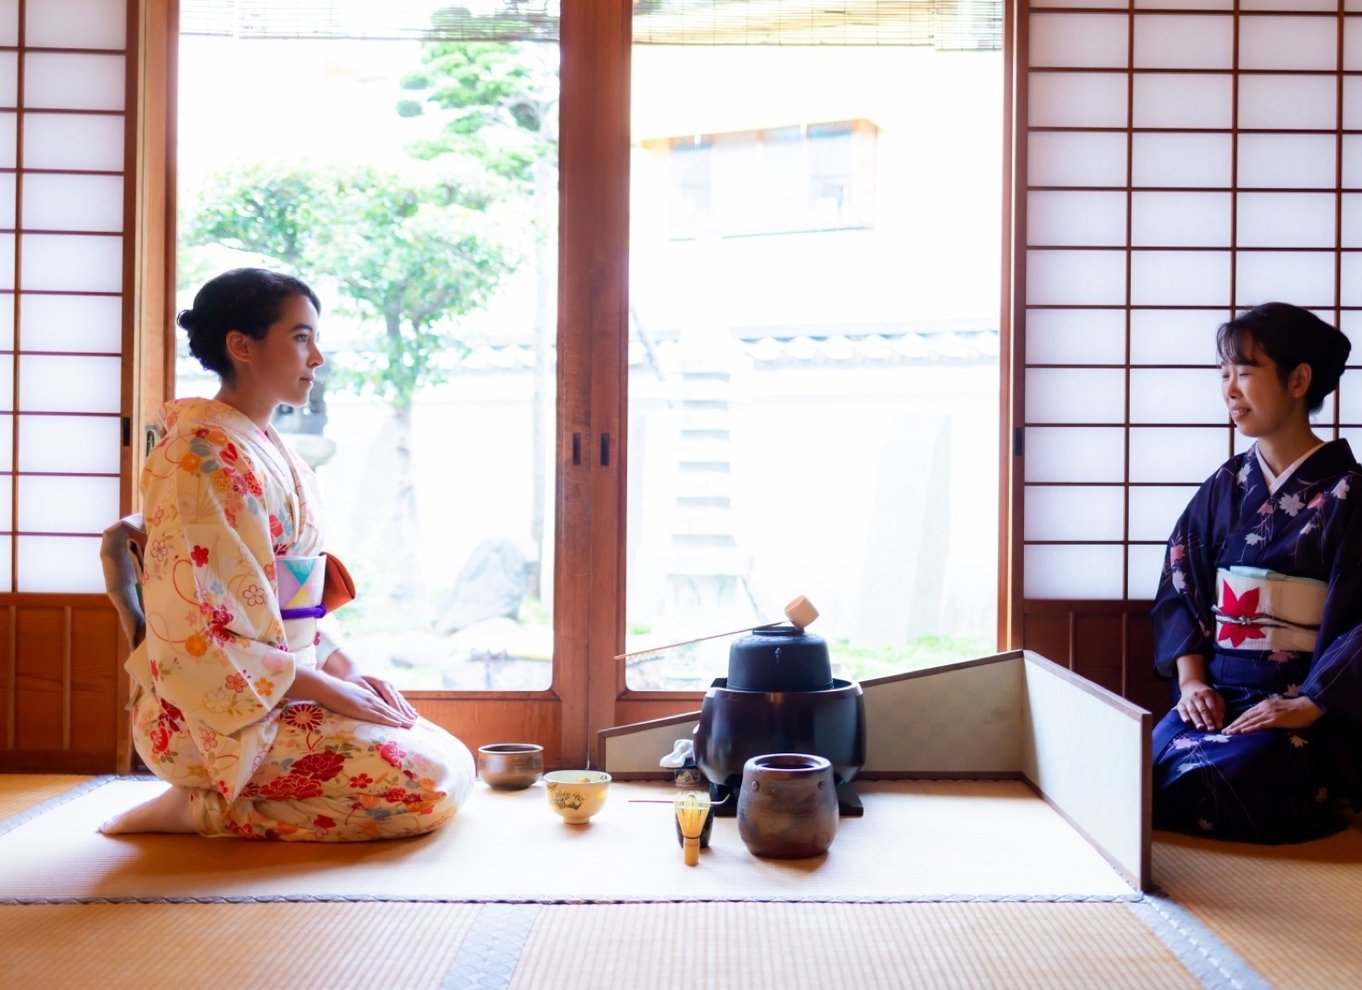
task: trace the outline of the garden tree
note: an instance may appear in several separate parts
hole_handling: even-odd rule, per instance
[[[185,239],[188,244],[217,244],[270,259],[307,277],[332,279],[353,314],[380,329],[371,345],[358,350],[355,366],[337,372],[332,380],[380,398],[392,413],[393,495],[386,527],[375,527],[375,534],[399,554],[412,555],[420,545],[412,465],[412,404],[420,389],[443,381],[453,359],[465,347],[451,329],[451,320],[482,307],[515,262],[493,232],[488,197],[456,182],[425,180],[369,168],[321,171],[303,167],[260,166],[221,172],[208,179],[198,210],[188,220]],[[411,566],[394,568],[393,598],[409,598]]]
[[[552,307],[554,269],[549,263],[557,229],[558,45],[533,42],[466,42],[434,41],[423,45],[422,68],[403,79],[402,87],[420,98],[399,101],[398,114],[409,117],[423,115],[429,105],[443,123],[437,136],[413,144],[409,149],[417,158],[460,161],[478,167],[499,186],[507,202],[520,201],[526,210],[528,243],[522,252],[534,258],[536,278],[533,336],[534,352],[531,542],[542,551],[547,503],[546,467],[551,436],[549,424],[555,394]],[[465,12],[453,11],[435,14],[434,25],[438,32],[443,20],[465,18]],[[538,597],[541,577],[537,561],[529,592]]]

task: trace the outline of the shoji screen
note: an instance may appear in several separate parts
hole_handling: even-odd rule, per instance
[[[76,593],[102,591],[97,534],[119,515],[125,243],[125,186],[126,0],[12,0],[0,3],[0,472],[0,591]]]
[[[1021,301],[1013,315],[1021,350],[1020,419],[1023,612],[1033,640],[1067,644],[1072,665],[1082,666],[1085,641],[1106,682],[1125,687],[1130,666],[1147,669],[1127,629],[1118,641],[1091,631],[1108,601],[1107,618],[1143,616],[1156,587],[1165,538],[1191,492],[1238,445],[1219,398],[1213,332],[1235,309],[1278,298],[1306,306],[1352,332],[1362,321],[1362,0],[1048,0],[1031,4],[1018,19],[1017,56],[1024,67],[1017,197],[1025,218],[1017,233]],[[1322,436],[1361,435],[1362,383],[1345,374],[1340,394],[1318,417]]]

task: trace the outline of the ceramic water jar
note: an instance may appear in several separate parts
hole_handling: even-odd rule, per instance
[[[832,765],[828,759],[813,754],[781,753],[753,756],[744,766],[737,810],[739,836],[754,855],[772,858],[804,858],[824,854],[833,842],[839,823],[839,810]]]

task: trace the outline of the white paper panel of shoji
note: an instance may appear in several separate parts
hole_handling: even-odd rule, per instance
[[[1233,453],[1237,455],[1246,451],[1253,445],[1255,439],[1247,437],[1235,430],[1233,433]]]
[[[23,224],[28,229],[104,232],[122,232],[124,219],[123,182],[122,176],[53,174],[35,173],[26,175],[23,188]]]
[[[1238,187],[1332,189],[1335,185],[1336,163],[1336,137],[1332,135],[1300,134],[1244,134],[1239,136]]]
[[[0,358],[0,407],[8,411],[13,409],[13,367],[14,357],[10,354],[2,354]]]
[[[1232,10],[1235,0],[1135,0],[1133,5],[1137,10],[1150,9],[1169,10],[1173,9],[1206,11]]]
[[[1131,243],[1136,246],[1201,247],[1228,247],[1230,243],[1231,199],[1229,193],[1135,192],[1132,196]]]
[[[1029,61],[1030,67],[1124,68],[1127,62],[1128,42],[1128,17],[1122,13],[1106,14],[1080,14],[1076,13],[1054,14],[1034,13],[1028,19]]]
[[[1126,126],[1127,76],[1119,73],[1049,73],[1042,71],[1031,71],[1028,82],[1028,116],[1030,126],[1095,127],[1122,127]]]
[[[1153,540],[1166,541],[1178,519],[1197,490],[1197,485],[1175,486],[1132,486],[1129,490],[1129,537],[1133,540]],[[1206,475],[1210,475],[1212,468],[1208,468]]]
[[[1341,304],[1345,306],[1362,306],[1362,254],[1354,252],[1344,252],[1341,257]]]
[[[11,570],[12,549],[12,537],[4,534],[0,539],[0,591],[13,591],[13,578]]]
[[[1342,195],[1341,247],[1362,247],[1362,194],[1351,193]]]
[[[54,416],[29,414],[19,417],[19,457],[18,470],[25,472],[117,473],[120,469],[121,437],[121,420],[115,416]],[[0,443],[7,449],[11,437],[9,417],[0,417]]]
[[[0,228],[12,229],[16,228],[16,176],[12,173],[0,173]]]
[[[25,293],[19,298],[24,350],[119,353],[122,345],[122,299],[115,296],[45,295]],[[8,307],[0,306],[0,319]],[[9,317],[12,321],[12,306]]]
[[[1126,135],[1122,133],[1100,132],[1035,132],[1027,138],[1028,181],[1031,186],[1055,185],[1060,186],[1126,186]]]
[[[1340,382],[1340,387],[1337,393],[1338,398],[1339,418],[1341,423],[1362,425],[1362,384],[1355,379],[1350,382],[1350,377],[1362,378],[1357,369],[1346,370]],[[1324,420],[1331,407],[1327,398],[1325,404],[1319,417]],[[1355,456],[1362,451],[1355,451]],[[1356,357],[1356,346],[1353,353]]]
[[[127,6],[125,0],[42,0],[36,3],[30,0],[26,8],[26,44],[35,47],[122,49],[126,43]]]
[[[1337,125],[1336,111],[1337,103],[1336,80],[1334,76],[1244,75],[1239,78],[1239,127],[1247,129],[1307,129],[1334,130]]]
[[[1023,549],[1024,571],[1024,597],[1028,599],[1060,599],[1117,600],[1122,598],[1125,561],[1123,546],[1079,546],[1028,545]]]
[[[1211,369],[1132,369],[1130,373],[1130,422],[1146,424],[1221,424],[1227,420],[1226,408],[1221,398],[1219,372]]]
[[[1120,540],[1124,538],[1124,488],[1117,486],[1026,486],[1024,494],[1024,523],[1026,540],[1095,541]]]
[[[0,296],[0,350],[12,350],[14,346],[14,322],[13,297],[9,295]]]
[[[13,416],[7,413],[0,413],[0,471],[9,471],[14,469],[13,458]]]
[[[1028,194],[1027,242],[1032,245],[1118,246],[1126,243],[1126,197],[1123,192],[1103,191],[1033,191]]]
[[[1362,69],[1362,20],[1355,18],[1348,18],[1345,23],[1344,70],[1355,71]]]
[[[1121,365],[1125,363],[1125,314],[1121,309],[1087,310],[1046,310],[1032,309],[1027,312],[1025,330],[1025,361],[1031,364],[1061,363]]]
[[[1076,251],[1032,250],[1027,252],[1026,286],[1028,302],[1033,305],[1120,305],[1125,303],[1125,256],[1123,251]]]
[[[17,107],[18,83],[18,62],[17,53],[10,51],[0,51],[0,107],[9,108]]]
[[[21,355],[19,371],[19,408],[21,412],[53,412],[116,413],[120,411],[121,377],[121,361],[118,357]]]
[[[1133,126],[1145,128],[1199,128],[1210,129],[1231,127],[1233,118],[1232,77],[1228,75],[1191,75],[1171,73],[1167,74],[1136,74],[1133,83]]]
[[[1355,457],[1362,451],[1362,427],[1353,427],[1340,430],[1340,438],[1348,440]]]
[[[19,0],[0,0],[0,46],[18,46],[18,20]]]
[[[1237,201],[1237,244],[1242,247],[1309,247],[1330,248],[1335,244],[1336,200],[1333,193],[1306,193],[1302,192],[1264,193],[1240,192]]]
[[[1075,482],[1122,483],[1125,479],[1124,429],[1109,427],[1026,427],[1024,432],[1025,456],[1024,482]]]
[[[1227,69],[1233,68],[1233,17],[1225,15],[1166,15],[1142,14],[1135,18],[1134,69],[1160,68]]]
[[[1340,185],[1346,188],[1362,188],[1362,135],[1347,134],[1342,136],[1343,146],[1343,153],[1342,176]]]
[[[1346,130],[1353,130],[1362,128],[1362,77],[1356,76],[1345,76],[1343,82],[1343,125]]]
[[[17,164],[17,114],[13,112],[0,112],[0,168],[14,168]]]
[[[1124,371],[1119,369],[1068,369],[1032,368],[1025,371],[1025,419],[1027,423],[1125,423],[1125,394]]]
[[[106,115],[35,112],[24,114],[24,164],[26,168],[118,172],[124,169],[125,118],[120,115]]]
[[[1229,134],[1155,133],[1133,134],[1131,183],[1135,186],[1226,187],[1231,186],[1232,162],[1232,140]]]
[[[1124,10],[1128,0],[1032,0],[1030,6],[1035,7],[1058,8],[1080,7],[1096,9],[1100,8],[1119,9]]]
[[[1195,310],[1139,310],[1131,312],[1131,336],[1130,357],[1132,364],[1154,364],[1158,365],[1181,364],[1210,365],[1217,361],[1214,339],[1216,328],[1230,318],[1230,310],[1213,311]]]
[[[1242,11],[1281,12],[1291,13],[1307,11],[1315,11],[1332,12],[1337,10],[1338,4],[1337,0],[1240,0],[1239,6]],[[1350,7],[1357,0],[1348,0]]]
[[[1228,429],[1207,427],[1179,428],[1132,427],[1130,431],[1130,480],[1136,482],[1199,484],[1228,458]]]
[[[35,533],[99,533],[119,518],[119,479],[115,477],[68,477],[22,476],[19,481],[18,504],[18,531]]]
[[[0,532],[9,533],[13,532],[12,491],[12,475],[0,475]],[[0,591],[7,590],[7,586],[0,587]]]
[[[1239,64],[1241,69],[1256,70],[1332,70],[1337,68],[1337,21],[1333,17],[1241,16],[1239,20]]]
[[[1226,305],[1230,286],[1230,256],[1228,252],[1150,251],[1136,251],[1131,258],[1131,302],[1136,305],[1171,306]]]
[[[93,236],[46,234],[25,234],[23,238],[22,288],[26,290],[41,290],[75,292],[120,292],[122,287],[123,241],[121,236]]]
[[[99,557],[100,537],[18,536],[18,571],[15,590],[61,593],[99,593],[105,590]]]
[[[10,290],[14,288],[15,244],[14,234],[0,234],[0,290]]]
[[[1306,307],[1327,307],[1333,303],[1335,285],[1334,270],[1335,257],[1333,252],[1300,252],[1242,251],[1237,253],[1237,281],[1235,301],[1237,306],[1252,306],[1269,301],[1280,300]]]
[[[1160,545],[1130,544],[1127,548],[1129,597],[1136,600],[1153,599],[1156,595],[1167,547]]]
[[[124,110],[125,84],[125,58],[121,55],[103,55],[29,52],[25,60],[25,105],[35,109]]]

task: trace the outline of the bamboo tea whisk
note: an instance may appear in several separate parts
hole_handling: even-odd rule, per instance
[[[678,823],[683,839],[683,854],[685,865],[696,866],[699,862],[700,837],[707,817],[711,809],[711,802],[708,793],[691,791],[676,797],[674,803]]]

